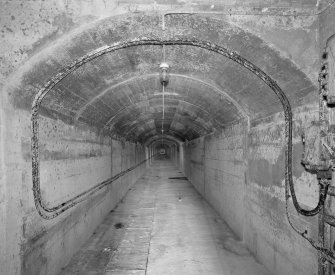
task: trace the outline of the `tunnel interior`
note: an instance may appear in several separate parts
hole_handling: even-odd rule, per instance
[[[330,208],[333,198],[320,199],[325,183],[332,193],[330,169],[316,172],[301,163],[310,155],[319,157],[320,128],[332,125],[332,103],[324,103],[328,95],[320,93],[322,89],[334,90],[334,40],[329,39],[335,20],[331,19],[335,12],[333,4],[310,0],[303,4],[298,1],[281,6],[271,1],[271,6],[250,7],[234,6],[233,10],[210,5],[215,11],[202,10],[208,6],[192,3],[198,8],[189,13],[186,7],[170,12],[165,3],[153,10],[140,0],[134,9],[123,2],[116,8],[92,2],[100,16],[82,14],[90,10],[79,1],[71,9],[71,13],[60,14],[56,33],[43,36],[34,43],[22,39],[20,43],[32,43],[31,49],[23,48],[26,55],[21,64],[8,45],[2,68],[12,68],[3,81],[1,113],[1,184],[4,196],[0,201],[3,229],[0,235],[7,251],[1,254],[0,261],[3,274],[58,274],[95,231],[106,215],[121,205],[124,196],[136,187],[136,182],[159,168],[165,173],[164,162],[180,172],[168,178],[174,185],[176,179],[187,180],[201,197],[211,205],[255,259],[274,275],[294,274],[331,274],[334,261],[332,246],[334,233],[330,221],[321,228],[320,218],[328,212],[322,207],[310,218],[298,211],[289,189],[294,183],[296,199],[307,213],[321,201]],[[15,8],[6,3],[8,14],[7,28],[18,26],[18,22],[41,21],[13,13]],[[320,79],[319,72],[323,61],[327,64],[327,88]],[[56,14],[49,4],[42,8]],[[30,7],[32,14],[45,14]],[[69,6],[55,6],[70,11]],[[320,116],[323,111],[329,122]],[[324,163],[332,156],[324,157]]]

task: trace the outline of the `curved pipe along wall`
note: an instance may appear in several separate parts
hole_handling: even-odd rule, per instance
[[[72,1],[65,6],[57,0],[30,5],[21,0],[21,7],[8,1],[4,4],[2,23],[4,42],[2,69],[6,77],[2,94],[5,98],[1,114],[1,148],[4,158],[5,179],[0,176],[1,183],[4,187],[5,202],[0,199],[0,220],[4,225],[0,241],[4,241],[6,253],[0,256],[0,273],[12,274],[21,267],[21,273],[38,274],[57,274],[59,270],[93,232],[105,214],[115,206],[146,165],[138,168],[113,183],[108,183],[145,158],[150,158],[160,143],[161,99],[157,65],[162,59],[161,46],[128,47],[85,63],[62,78],[41,101],[36,119],[37,127],[36,136],[39,188],[31,192],[31,106],[37,91],[48,85],[47,80],[57,78],[57,72],[64,73],[69,66],[100,49],[144,36],[160,41],[178,37],[212,43],[233,50],[271,77],[285,93],[293,113],[293,161],[291,170],[298,201],[308,210],[319,204],[312,214],[319,212],[321,203],[315,174],[308,173],[300,163],[302,148],[300,132],[318,120],[317,73],[319,68],[320,46],[326,38],[333,34],[334,18],[329,10],[310,16],[308,5],[315,9],[315,1],[301,0],[287,4],[287,8],[259,9],[279,1],[263,3],[255,9],[247,5],[243,11],[249,15],[234,11],[243,1],[234,2],[232,13],[218,5],[211,7],[204,1],[195,1],[191,11],[204,11],[208,15],[178,14],[178,11],[189,10],[188,4],[161,3],[154,7],[145,1],[136,1],[136,11],[128,10],[124,3],[93,1]],[[289,208],[293,223],[303,229],[308,227],[308,236],[317,240],[317,219],[325,213],[322,208],[317,217],[307,218],[294,211],[287,181],[287,128],[278,98],[264,82],[244,66],[215,52],[189,45],[165,47],[171,71],[167,120],[164,124],[164,140],[175,140],[178,159],[177,167],[183,171],[195,187],[204,187],[203,197],[215,208],[257,259],[276,275],[317,273],[317,252],[294,232],[285,218]],[[51,218],[44,219],[36,209],[35,191],[39,191],[42,203],[50,210],[58,206],[65,212],[48,212],[41,208],[41,212]],[[62,208],[72,197],[77,205],[71,208]],[[215,88],[231,97],[238,105],[231,104],[228,97],[215,92]],[[248,123],[241,119],[242,108],[246,111]],[[94,188],[103,184],[107,186],[95,193]],[[91,190],[95,195],[82,195]],[[325,3],[318,1],[323,11]],[[114,116],[111,123],[102,128]],[[161,22],[166,30],[162,33]],[[329,196],[333,192],[330,185]]]
[[[224,48],[206,41],[202,41],[183,39],[178,39],[162,40],[146,38],[133,39],[135,40],[116,43],[112,45],[102,47],[94,51],[75,61],[66,67],[53,78],[38,92],[33,103],[32,110],[32,160],[33,188],[35,204],[38,211],[41,216],[46,219],[51,219],[82,201],[87,197],[143,163],[143,162],[127,170],[122,172],[109,180],[105,181],[65,202],[49,209],[43,201],[40,189],[39,167],[38,130],[38,125],[39,109],[45,95],[58,83],[69,74],[88,62],[104,54],[126,48],[143,45],[187,45],[201,48],[218,53],[234,61],[247,69],[256,75],[269,86],[279,99],[283,107],[285,116],[285,138],[286,142],[285,159],[285,191],[287,216],[290,224],[298,234],[305,238],[330,261],[334,263],[334,255],[329,252],[325,253],[324,249],[316,245],[315,242],[306,236],[306,232],[299,232],[292,224],[288,212],[288,200],[291,192],[292,199],[296,209],[301,215],[310,216],[318,214],[322,208],[327,194],[328,185],[320,184],[319,201],[317,206],[311,210],[306,210],[301,208],[297,200],[293,184],[292,169],[292,112],[289,100],[274,80],[259,68],[233,51],[230,51]]]

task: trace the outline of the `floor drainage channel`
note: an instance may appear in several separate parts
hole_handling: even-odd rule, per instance
[[[171,178],[167,178],[170,179],[183,180],[188,180],[188,178],[186,177],[169,177]]]

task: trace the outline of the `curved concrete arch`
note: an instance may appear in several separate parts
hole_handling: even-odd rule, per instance
[[[160,133],[156,131],[158,130],[154,129],[150,130],[152,131],[142,133],[139,135],[139,139],[145,142],[147,139],[152,137],[153,136],[157,136],[161,137],[163,135]],[[183,133],[181,133],[177,131],[170,129],[168,131],[164,131],[164,133],[173,135],[174,136],[180,139],[182,142],[185,141],[185,137],[183,140]]]
[[[143,140],[144,144],[147,142],[145,141],[151,138],[156,136],[161,137],[162,135],[156,131],[154,130],[150,131],[152,132],[146,133],[140,136],[141,140]],[[180,134],[180,133],[171,129],[169,129],[170,136],[171,135],[172,135],[176,137],[176,139],[181,140],[179,141],[183,142],[189,139],[184,137]]]
[[[173,142],[165,139],[161,140],[157,140],[153,142],[150,146],[153,147],[159,144],[163,145],[164,144],[168,145],[169,146],[177,145]]]
[[[148,125],[149,120],[150,121],[154,121],[154,119],[152,118],[146,118],[144,121],[141,117],[138,122],[138,124],[134,123],[134,122],[138,120],[138,118],[134,118],[133,120],[126,120],[129,122],[130,128],[128,129],[124,129],[127,131],[123,131],[123,133],[127,140],[127,138],[130,134],[131,136],[132,131],[138,127],[140,125]],[[206,126],[204,121],[194,121],[192,122],[193,126],[191,127],[197,127],[202,129],[208,133],[211,128]],[[192,112],[188,111],[189,110],[183,112],[182,114],[178,108],[174,116],[178,115],[177,116],[177,117],[182,118],[184,117],[184,113],[190,114],[190,115],[194,115]],[[208,114],[209,118],[216,121],[219,123],[216,119],[211,116],[213,115]],[[161,106],[163,105],[157,105],[157,107]],[[107,127],[105,126],[106,128],[103,129],[107,130]],[[142,123],[142,124],[139,123],[143,122]],[[133,106],[135,105],[130,105]],[[224,125],[219,125],[222,126]],[[155,129],[157,128],[152,128]]]
[[[107,128],[110,123],[119,115],[123,112],[132,107],[135,105],[146,102],[149,102],[157,98],[159,98],[158,97],[150,99],[144,100],[143,100],[136,102],[133,103],[135,104],[128,105],[123,108],[116,114],[107,121],[104,126],[103,129]],[[171,98],[168,99],[170,100],[174,100],[188,105],[196,108],[199,109],[207,114],[215,121],[221,126],[225,126],[221,124],[221,122],[214,118],[212,114],[211,114],[206,110],[197,105],[191,103],[183,100]],[[161,96],[160,98],[162,98]]]
[[[217,53],[233,61],[247,69],[254,74],[270,87],[280,101],[284,110],[285,118],[285,138],[287,142],[286,153],[286,172],[285,183],[293,182],[292,173],[292,112],[289,100],[285,94],[274,80],[261,69],[235,52],[207,41],[200,41],[195,39],[181,38],[166,39],[148,38],[145,37],[122,42],[113,43],[112,45],[107,45],[99,48],[66,66],[56,75],[45,84],[39,91],[35,97],[32,106],[32,139],[31,143],[32,149],[32,169],[33,189],[35,205],[38,212],[44,219],[52,219],[85,199],[93,193],[100,189],[104,182],[95,187],[83,192],[71,199],[54,207],[48,207],[43,200],[40,187],[39,164],[39,140],[38,136],[39,130],[39,110],[42,102],[47,93],[58,83],[68,75],[83,65],[104,54],[126,48],[143,45],[186,45],[200,48]]]
[[[90,100],[90,101],[77,111],[74,120],[77,121],[89,105],[91,105],[96,101],[101,99],[105,94],[113,92],[113,88],[114,89],[123,85],[126,85],[131,82],[140,79],[152,77],[159,77],[159,73],[154,73],[152,74],[146,74],[138,76],[132,77],[128,79],[111,86],[100,93]],[[249,118],[249,117],[243,107],[227,93],[214,85],[207,82],[194,77],[185,75],[179,74],[170,73],[170,76],[182,78],[191,80],[202,84],[210,88],[209,91],[213,90],[214,91],[221,95],[234,105],[239,112],[241,113],[242,117]]]
[[[164,134],[163,137],[165,139],[170,140],[174,142],[178,145],[179,145],[183,142],[182,141],[170,135],[166,134]],[[161,140],[162,136],[159,136],[158,135],[151,137],[152,138],[146,140],[144,144],[146,146],[150,146],[152,142],[156,141],[157,140]]]

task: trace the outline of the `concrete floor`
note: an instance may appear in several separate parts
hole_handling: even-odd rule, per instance
[[[171,274],[193,275],[202,274],[209,275],[213,274],[236,275],[266,275],[271,274],[253,258],[245,247],[234,235],[225,223],[218,215],[201,197],[189,182],[184,179],[170,179],[168,178],[184,176],[167,160],[156,160],[141,179],[136,183],[116,209],[112,210],[85,245],[71,260],[68,266],[64,268],[60,274],[65,275],[74,274],[139,275],[158,275]]]

